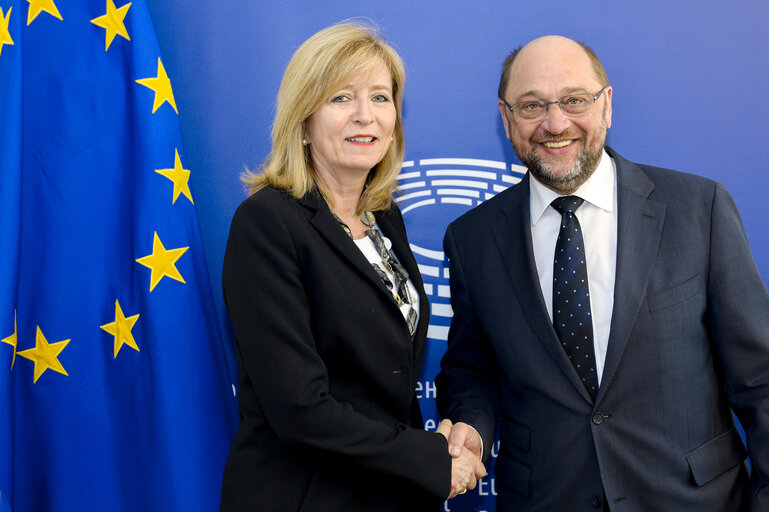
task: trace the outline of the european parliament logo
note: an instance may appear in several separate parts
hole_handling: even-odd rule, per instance
[[[520,165],[488,160],[456,158],[436,158],[408,161],[404,162],[398,181],[399,192],[396,198],[407,226],[410,245],[419,266],[431,306],[431,318],[427,337],[432,340],[446,341],[452,312],[450,302],[448,263],[442,250],[442,241],[447,225],[463,213],[519,182],[526,172],[526,168]]]

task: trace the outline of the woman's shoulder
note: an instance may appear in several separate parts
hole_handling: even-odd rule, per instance
[[[271,207],[287,205],[295,201],[288,192],[271,185],[266,185],[250,195],[241,203],[240,208],[256,209],[266,207]]]
[[[396,224],[396,225],[403,226],[404,223],[401,211],[398,205],[395,200],[392,200],[387,208],[374,212],[377,220],[382,220],[386,219]]]
[[[271,185],[268,185],[258,190],[243,200],[236,210],[234,218],[243,217],[250,217],[255,215],[264,216],[284,215],[289,211],[298,207],[298,201],[287,192]]]
[[[289,192],[273,186],[269,185],[256,191],[242,202],[237,208],[232,219],[231,230],[241,229],[267,231],[288,229],[292,231],[298,227],[306,225],[316,209],[312,198],[305,197],[298,199],[292,196]]]

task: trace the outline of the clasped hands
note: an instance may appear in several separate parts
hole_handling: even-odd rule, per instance
[[[472,490],[477,486],[477,480],[486,475],[485,465],[481,461],[481,452],[482,444],[480,436],[475,430],[465,423],[459,422],[455,425],[448,419],[443,419],[436,430],[445,437],[449,444],[449,452],[452,457],[452,470],[450,499],[459,494],[463,494],[468,489]]]

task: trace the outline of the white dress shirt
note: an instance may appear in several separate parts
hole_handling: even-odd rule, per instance
[[[615,165],[604,150],[599,165],[591,177],[571,195],[581,197],[585,201],[576,212],[582,231],[586,254],[597,377],[600,386],[607,351],[613,305],[616,264],[617,232],[617,202]],[[530,176],[530,210],[533,251],[541,289],[549,315],[552,322],[552,297],[553,267],[555,247],[560,228],[561,214],[549,205],[559,194],[546,187]]]

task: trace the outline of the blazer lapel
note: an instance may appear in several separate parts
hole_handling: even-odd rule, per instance
[[[529,173],[511,191],[510,200],[501,208],[501,214],[491,228],[499,250],[509,279],[519,304],[524,312],[524,318],[519,320],[527,322],[537,338],[564,374],[589,403],[591,398],[560,344],[547,311],[540,285],[532,247],[531,233]]]
[[[666,204],[649,199],[654,185],[638,167],[607,148],[607,151],[614,160],[617,168],[618,218],[616,272],[614,292],[614,300],[607,354],[597,401],[604,395],[616,372],[623,355],[640,308],[643,302],[654,261],[649,255],[655,255],[659,246],[666,213]]]
[[[363,255],[352,240],[339,225],[338,221],[334,217],[324,199],[316,192],[312,192],[299,199],[300,203],[315,211],[314,215],[310,218],[310,222],[338,253],[343,257],[366,278],[375,286],[385,293],[392,302],[397,306],[391,292],[386,287],[369,262]]]
[[[384,235],[392,241],[392,249],[396,257],[407,272],[419,296],[419,319],[414,338],[416,340],[424,339],[429,324],[430,306],[426,295],[420,270],[408,243],[407,234],[402,223],[396,222],[396,213],[376,213],[376,220]],[[424,344],[414,347],[417,357],[421,352]]]

